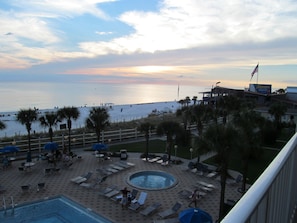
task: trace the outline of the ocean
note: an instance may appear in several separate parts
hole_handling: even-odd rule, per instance
[[[189,86],[184,86],[141,84],[137,85],[133,84],[106,84],[84,83],[15,83],[0,83],[0,99],[1,103],[0,114],[0,119],[6,124],[6,128],[0,131],[0,137],[23,135],[27,134],[25,126],[16,121],[16,114],[21,109],[38,108],[41,113],[52,110],[54,111],[65,106],[74,106],[79,108],[81,114],[78,120],[73,122],[73,128],[82,128],[85,124],[85,120],[88,115],[91,107],[104,105],[109,108],[110,122],[120,122],[134,120],[145,117],[153,111],[162,112],[174,111],[181,106],[178,101],[188,96],[191,98],[196,95],[200,100],[202,96],[199,92],[208,90],[197,87]],[[41,127],[38,121],[32,124],[32,131],[41,132],[48,132],[47,128]]]
[[[121,105],[173,101],[183,99],[188,96],[191,98],[196,95],[199,99],[203,98],[200,92],[210,90],[203,88],[194,86],[172,85],[134,84],[109,84],[87,83],[54,83],[36,82],[32,83],[16,82],[2,82],[0,85],[0,101],[1,103],[0,112],[8,112],[31,108],[47,109],[60,108],[66,106],[72,106],[79,107],[86,106],[90,107],[108,104]]]

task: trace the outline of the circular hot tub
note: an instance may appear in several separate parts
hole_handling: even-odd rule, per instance
[[[177,183],[177,179],[173,176],[172,175],[162,171],[141,171],[133,173],[129,176],[127,181],[130,185],[140,189],[153,190],[167,189],[172,187],[176,185]]]

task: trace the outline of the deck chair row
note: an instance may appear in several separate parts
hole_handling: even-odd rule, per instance
[[[147,193],[147,192],[142,191],[139,193],[140,192],[136,189],[133,189],[130,194],[130,201],[127,208],[133,211],[137,211],[141,209],[144,205],[147,199],[148,194]],[[108,187],[104,189],[98,194],[105,196],[103,197],[105,197],[117,202],[121,202],[122,197],[121,190],[118,189],[118,187]],[[139,195],[139,196],[136,195],[140,194]]]
[[[136,165],[135,164],[128,162],[120,161],[118,162],[106,165],[102,167],[97,169],[98,172],[102,174],[109,175],[111,175],[127,169],[132,167]]]

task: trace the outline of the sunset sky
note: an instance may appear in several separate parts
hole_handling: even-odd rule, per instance
[[[251,82],[255,83],[258,78],[259,83],[272,84],[274,88],[284,88],[288,86],[297,86],[297,2],[292,0],[182,0],[23,0],[0,0],[0,73],[1,81],[35,82],[75,81],[80,82],[174,84],[181,81],[183,85],[209,86],[221,81],[221,86],[239,88],[247,87],[250,82],[251,73],[259,62],[259,73],[254,76]]]

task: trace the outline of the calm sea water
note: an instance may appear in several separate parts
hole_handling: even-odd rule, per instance
[[[1,103],[0,112],[11,111],[16,111],[29,108],[50,109],[55,107],[74,106],[78,107],[83,106],[96,106],[108,103],[112,103],[116,105],[171,101],[183,99],[187,96],[191,97],[196,96],[201,99],[202,95],[198,93],[200,92],[208,90],[200,87],[188,86],[183,86],[163,85],[159,85],[141,84],[137,85],[125,84],[112,84],[78,83],[29,83],[8,82],[4,83],[0,83],[0,101]]]

